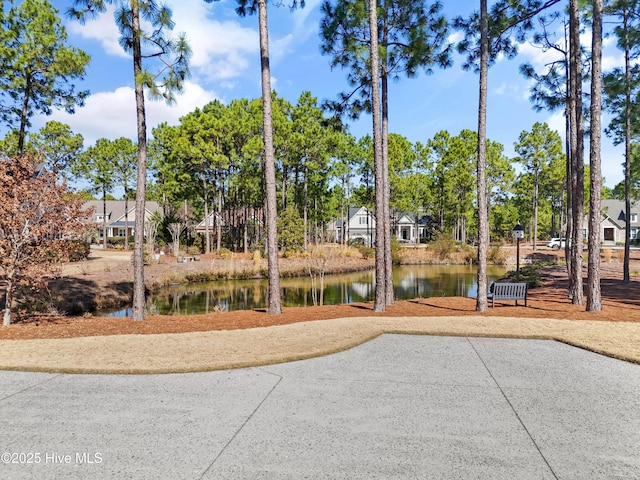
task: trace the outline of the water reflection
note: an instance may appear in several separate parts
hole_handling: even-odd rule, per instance
[[[267,280],[238,280],[173,286],[151,296],[147,300],[147,309],[149,313],[163,315],[185,315],[237,310],[266,308],[267,304]],[[353,303],[374,300],[375,292],[375,271],[367,271],[340,275],[328,275],[324,277],[324,289],[320,292],[320,280],[307,277],[281,279],[282,302],[283,306],[305,306]],[[452,296],[475,297],[477,290],[476,267],[457,265],[394,266],[393,275],[395,298],[400,299],[408,299],[439,296]],[[504,267],[490,267],[488,269],[489,282],[505,275]],[[131,315],[131,308],[108,312],[98,312],[102,315],[117,316]]]

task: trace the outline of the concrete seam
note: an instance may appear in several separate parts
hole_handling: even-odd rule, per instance
[[[200,477],[202,480],[205,476],[217,461],[253,417],[261,407],[264,403],[271,395],[282,381],[284,377],[271,372],[266,372],[270,375],[278,377],[277,381],[269,391],[248,416],[214,458],[209,465],[204,471]]]
[[[0,402],[2,402],[8,399],[21,394],[27,391],[35,388],[41,385],[51,381],[63,375],[61,374],[55,374],[57,375],[53,375],[49,378],[35,384],[29,386],[17,392],[13,393],[9,395],[0,397]]]
[[[500,392],[520,424],[533,444],[554,478],[558,479],[558,477],[529,430],[520,416],[512,403],[480,354],[473,343],[471,337],[466,337],[470,345]]]

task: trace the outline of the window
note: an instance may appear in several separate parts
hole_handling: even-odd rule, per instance
[[[638,219],[637,213],[631,213],[631,223],[637,223]]]
[[[631,228],[630,231],[630,238],[631,240],[635,240],[638,239],[638,229],[636,228]]]
[[[362,225],[368,225],[368,216],[360,216],[359,219],[359,224]]]
[[[118,236],[123,237],[125,236],[125,229],[123,228],[119,228],[118,231]]]

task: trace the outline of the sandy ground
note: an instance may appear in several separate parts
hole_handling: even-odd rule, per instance
[[[282,315],[268,315],[263,311],[241,311],[182,317],[150,317],[142,323],[126,319],[84,318],[64,318],[20,324],[0,328],[0,369],[76,373],[161,373],[202,371],[270,364],[328,354],[352,347],[384,333],[501,337],[555,340],[623,360],[640,363],[640,279],[636,273],[631,284],[623,285],[619,278],[620,265],[614,261],[603,264],[603,311],[586,313],[583,306],[571,305],[566,298],[566,274],[563,267],[551,267],[543,288],[532,290],[527,307],[505,302],[482,314],[475,313],[475,300],[467,298],[420,299],[398,302],[383,314],[373,313],[371,303],[303,308],[286,308]],[[123,272],[130,264],[130,254],[119,252],[102,252],[90,261],[65,267],[65,275],[91,276],[91,271]]]

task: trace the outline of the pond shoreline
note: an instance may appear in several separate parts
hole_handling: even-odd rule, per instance
[[[64,265],[60,276],[49,280],[48,285],[52,313],[75,316],[94,313],[99,310],[123,308],[130,304],[132,299],[133,270],[131,262],[131,252],[92,250],[90,260]],[[200,261],[178,263],[176,257],[165,255],[145,267],[145,284],[148,291],[153,292],[170,285],[209,280],[213,277],[218,280],[259,278],[265,276],[267,271],[266,259],[255,260],[248,254],[233,254],[224,259],[214,255],[200,255]],[[375,266],[374,259],[364,259],[351,249],[348,255],[332,255],[328,257],[299,256],[279,259],[281,277],[310,277],[309,270],[317,272],[321,270],[327,275],[372,270]],[[399,261],[400,265],[469,265],[469,249],[457,249],[443,257],[424,247],[405,247],[400,250]],[[504,260],[509,266],[515,250],[504,247]],[[542,250],[538,255],[557,257],[557,253]],[[521,247],[523,259],[527,255],[526,248]]]
[[[214,312],[265,309],[268,303],[268,279],[242,279],[238,280],[220,280],[202,283],[176,284],[147,293],[147,310],[150,315],[184,315],[205,314]],[[280,282],[282,307],[305,307],[325,305],[344,305],[373,301],[375,297],[375,269],[347,273],[327,274],[323,278],[306,276],[282,278]],[[395,300],[409,300],[418,298],[447,297],[475,297],[477,289],[477,268],[473,265],[423,265],[396,265],[393,270],[394,296]],[[130,304],[126,308],[106,309],[95,313],[101,316],[129,316]],[[505,277],[506,267],[489,266],[487,273],[489,282]]]

